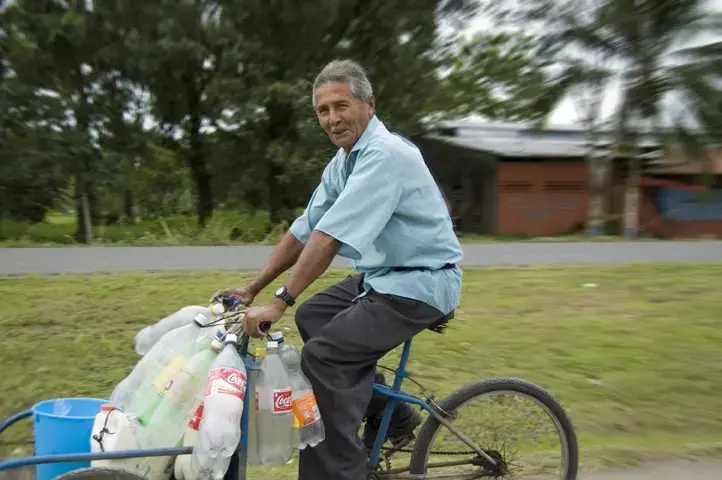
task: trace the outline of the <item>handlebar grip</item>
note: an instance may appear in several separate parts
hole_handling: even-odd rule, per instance
[[[264,333],[269,331],[271,327],[271,323],[269,322],[261,322],[259,326],[260,330],[264,332]]]

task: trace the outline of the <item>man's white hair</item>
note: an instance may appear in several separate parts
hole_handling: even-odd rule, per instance
[[[315,92],[317,88],[326,83],[331,82],[341,82],[350,84],[351,91],[355,98],[364,101],[368,100],[373,94],[373,89],[364,69],[357,63],[351,60],[333,60],[326,65],[317,76],[313,85],[312,101],[314,106],[316,105],[315,98]]]

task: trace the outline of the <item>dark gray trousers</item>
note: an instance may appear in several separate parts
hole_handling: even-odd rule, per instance
[[[367,480],[367,454],[358,435],[358,431],[365,416],[378,414],[385,404],[385,400],[377,398],[372,402],[372,390],[377,362],[388,352],[433,324],[443,315],[440,311],[422,302],[406,298],[372,292],[354,302],[354,298],[362,292],[362,277],[358,275],[346,279],[314,296],[299,306],[295,316],[298,329],[305,344],[302,353],[302,368],[312,385],[325,426],[325,441],[314,447],[300,450],[299,480]]]

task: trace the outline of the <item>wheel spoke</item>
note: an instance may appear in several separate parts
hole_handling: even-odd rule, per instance
[[[443,409],[452,414],[451,429],[445,426],[446,421],[430,419],[420,432],[411,462],[411,474],[428,475],[420,478],[446,478],[438,475],[447,473],[454,478],[480,478],[487,477],[527,480],[570,480],[576,477],[578,454],[576,440],[571,423],[560,405],[551,396],[535,385],[523,381],[507,379],[492,379],[464,388],[439,404]],[[470,456],[470,445],[477,447]],[[452,460],[447,455],[457,456]]]

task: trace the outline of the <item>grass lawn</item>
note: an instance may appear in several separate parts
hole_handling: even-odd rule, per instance
[[[410,369],[417,379],[442,397],[465,384],[487,376],[518,376],[539,384],[554,394],[568,410],[579,434],[583,465],[594,467],[646,459],[655,455],[722,455],[722,264],[704,265],[650,265],[466,270],[462,304],[447,334],[422,333],[414,342]],[[131,345],[136,331],[143,326],[186,304],[204,303],[215,289],[244,282],[244,274],[200,273],[37,276],[0,278],[0,324],[4,330],[0,358],[3,368],[0,416],[6,417],[42,399],[69,396],[106,396],[137,360]],[[282,468],[253,470],[251,478],[293,479],[294,464]],[[29,421],[6,432],[3,441],[29,438]],[[342,278],[346,272],[331,271],[312,288],[313,292]],[[294,343],[298,343],[291,311],[281,325]],[[393,367],[399,352],[395,350],[381,363]],[[0,447],[0,456],[8,456],[15,447]],[[269,299],[269,291],[258,302]]]

